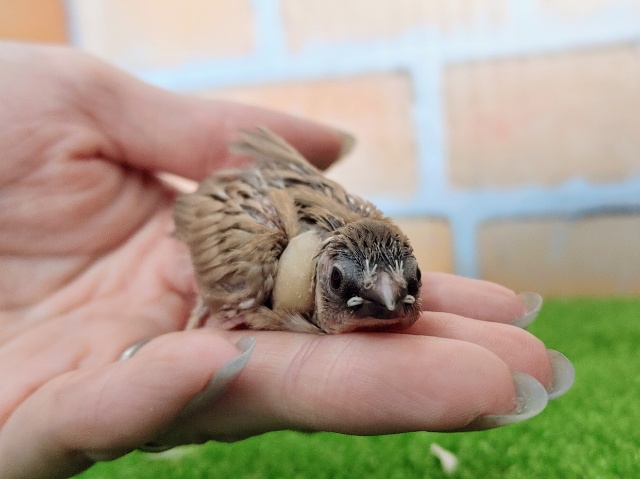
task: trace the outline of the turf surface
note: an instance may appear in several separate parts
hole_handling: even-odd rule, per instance
[[[527,422],[491,431],[452,434],[418,433],[373,437],[351,437],[334,434],[307,435],[290,432],[272,433],[230,445],[213,443],[174,450],[170,454],[154,456],[135,452],[110,463],[100,463],[77,477],[82,479],[123,478],[235,478],[435,478],[444,477],[467,478],[640,478],[640,299],[604,299],[548,300],[539,316],[529,329],[550,347],[561,351],[571,359],[576,369],[576,382],[572,390],[562,398],[551,403],[541,415]],[[433,441],[455,453],[459,460],[458,470],[449,477],[443,472],[437,459],[428,452]]]

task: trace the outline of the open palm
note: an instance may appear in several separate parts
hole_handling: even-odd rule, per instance
[[[0,378],[0,474],[4,477],[65,477],[89,466],[96,459],[115,457],[155,438],[208,382],[214,372],[239,352],[233,344],[248,332],[181,331],[193,303],[193,278],[186,253],[171,235],[174,192],[155,177],[161,170],[200,180],[214,169],[232,164],[225,147],[238,129],[263,124],[285,137],[313,162],[324,168],[339,156],[342,136],[333,130],[261,109],[183,97],[150,87],[94,59],[67,49],[0,44]],[[522,302],[511,292],[496,285],[437,274],[426,274],[424,300],[431,310],[406,334],[360,334],[326,337],[289,333],[250,332],[258,340],[253,358],[242,375],[200,420],[201,433],[210,437],[254,434],[278,428],[329,430],[362,434],[462,427],[478,415],[509,412],[515,403],[510,370],[524,371],[548,386],[553,376],[544,345],[523,330],[506,325],[524,312]],[[126,347],[143,338],[155,338],[129,361],[116,361]],[[380,381],[394,381],[394,388],[380,392]],[[415,415],[416,404],[424,406],[425,414]],[[447,361],[452,355],[465,360]]]

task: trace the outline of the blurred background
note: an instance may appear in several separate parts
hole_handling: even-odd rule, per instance
[[[412,239],[422,268],[491,279],[520,291],[533,290],[548,296],[640,295],[640,0],[179,0],[0,0],[0,38],[69,44],[95,54],[158,86],[190,94],[252,103],[319,120],[354,134],[359,141],[352,154],[328,174],[394,216]]]

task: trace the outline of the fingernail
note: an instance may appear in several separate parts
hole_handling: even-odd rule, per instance
[[[516,407],[512,413],[501,415],[490,415],[478,417],[464,428],[463,431],[474,431],[491,429],[525,421],[539,414],[546,406],[548,402],[548,394],[543,385],[534,378],[524,373],[514,371],[513,376],[516,393]]]
[[[217,370],[207,385],[202,391],[192,398],[179,416],[184,417],[190,415],[199,409],[217,400],[225,392],[228,387],[240,374],[247,364],[253,352],[256,341],[254,337],[243,337],[236,345],[237,349],[241,351],[241,354],[230,360]]]
[[[355,145],[356,141],[354,136],[348,133],[341,130],[337,130],[341,137],[341,148],[339,154],[338,159],[341,159],[348,155],[353,149]]]
[[[548,354],[551,361],[553,376],[553,381],[548,390],[548,396],[549,400],[555,399],[565,394],[572,386],[575,380],[575,369],[566,356],[555,350],[549,349]]]
[[[107,462],[115,460],[131,452],[130,450],[124,450],[120,451],[84,451],[81,453],[94,462]]]
[[[535,320],[543,304],[543,299],[538,293],[530,292],[519,293],[518,296],[525,306],[525,313],[520,317],[511,323],[513,325],[524,329]]]

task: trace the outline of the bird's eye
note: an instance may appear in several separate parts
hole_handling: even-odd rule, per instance
[[[343,279],[343,275],[339,268],[335,266],[332,269],[330,277],[330,282],[331,288],[335,290],[339,290],[342,284]]]
[[[416,296],[419,292],[420,283],[421,279],[421,272],[419,268],[420,267],[416,267],[416,271],[414,277],[408,279],[407,284],[407,290],[410,295]]]
[[[418,294],[419,290],[419,282],[414,279],[412,279],[408,281],[407,286],[407,291],[410,295],[415,296]]]

